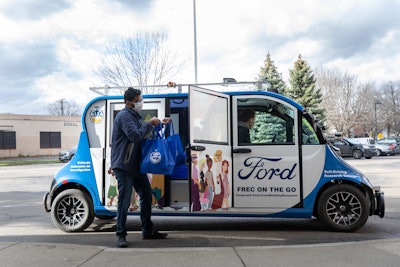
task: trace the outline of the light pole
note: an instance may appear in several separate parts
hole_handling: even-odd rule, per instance
[[[194,28],[194,60],[195,78],[195,83],[199,82],[198,81],[197,74],[197,34],[196,27],[197,29],[196,22],[196,2],[197,1],[193,0],[193,10]]]
[[[378,101],[375,101],[374,106],[375,122],[374,140],[376,141],[377,139],[378,130],[377,115],[377,105],[379,105],[382,103]]]

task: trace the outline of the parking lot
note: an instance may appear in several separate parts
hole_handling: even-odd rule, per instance
[[[115,220],[95,220],[89,229],[82,233],[64,233],[53,225],[50,214],[44,212],[42,202],[43,193],[49,188],[52,176],[64,163],[0,167],[0,256],[3,266],[131,266],[139,262],[144,266],[203,266],[205,257],[209,266],[263,266],[267,264],[273,266],[320,266],[323,261],[323,266],[368,266],[372,265],[389,266],[396,266],[400,259],[400,201],[399,156],[388,156],[369,159],[345,159],[349,164],[364,172],[374,184],[381,185],[386,197],[386,216],[382,219],[376,216],[370,217],[365,226],[355,233],[330,232],[316,220],[292,219],[232,218],[228,219],[214,218],[194,218],[154,217],[154,222],[159,229],[169,233],[169,239],[154,241],[141,239],[140,224],[137,217],[128,217],[128,235],[129,249],[118,249],[115,245]]]

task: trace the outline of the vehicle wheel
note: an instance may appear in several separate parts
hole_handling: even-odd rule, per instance
[[[317,212],[319,219],[332,230],[335,231],[350,232],[355,231],[362,227],[367,221],[369,214],[369,203],[364,195],[360,190],[353,186],[345,184],[331,186],[322,193],[318,203]]]
[[[55,199],[52,204],[51,214],[53,222],[57,227],[66,232],[77,232],[85,230],[94,220],[94,213],[93,206],[92,202],[89,197],[86,193],[76,189],[69,189],[60,193]]]
[[[362,158],[362,151],[358,149],[355,149],[352,154],[352,155],[354,159],[358,159]]]
[[[379,156],[383,155],[382,154],[382,151],[378,149],[376,151],[376,155]]]
[[[364,157],[367,159],[371,159],[373,157]]]

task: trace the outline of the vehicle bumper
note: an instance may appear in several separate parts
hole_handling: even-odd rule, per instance
[[[374,150],[365,150],[363,156],[366,157],[371,157],[376,156],[376,151]]]
[[[377,215],[381,218],[383,218],[385,214],[385,208],[384,193],[381,191],[379,186],[377,186],[373,188],[374,192],[374,196],[375,202],[374,208],[373,215]]]
[[[43,202],[44,208],[46,212],[50,212],[51,210],[50,198],[49,197],[50,193],[48,192],[46,192],[43,197]]]
[[[381,154],[384,155],[394,155],[395,153],[393,150],[381,149]]]
[[[51,200],[54,193],[57,188],[55,185],[55,180],[53,179],[50,187],[50,191],[46,192],[45,193],[43,197],[43,201],[44,209],[46,212],[50,212],[51,210]]]
[[[63,155],[65,156],[59,156],[58,160],[59,158],[59,162],[60,160],[61,162],[68,161],[69,160],[69,156]]]

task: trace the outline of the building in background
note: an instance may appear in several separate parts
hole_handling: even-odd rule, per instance
[[[0,114],[0,158],[11,157],[39,156],[50,155],[58,155],[60,150],[70,148],[77,144],[79,140],[79,136],[82,129],[81,124],[81,117],[59,116],[35,115]]]

